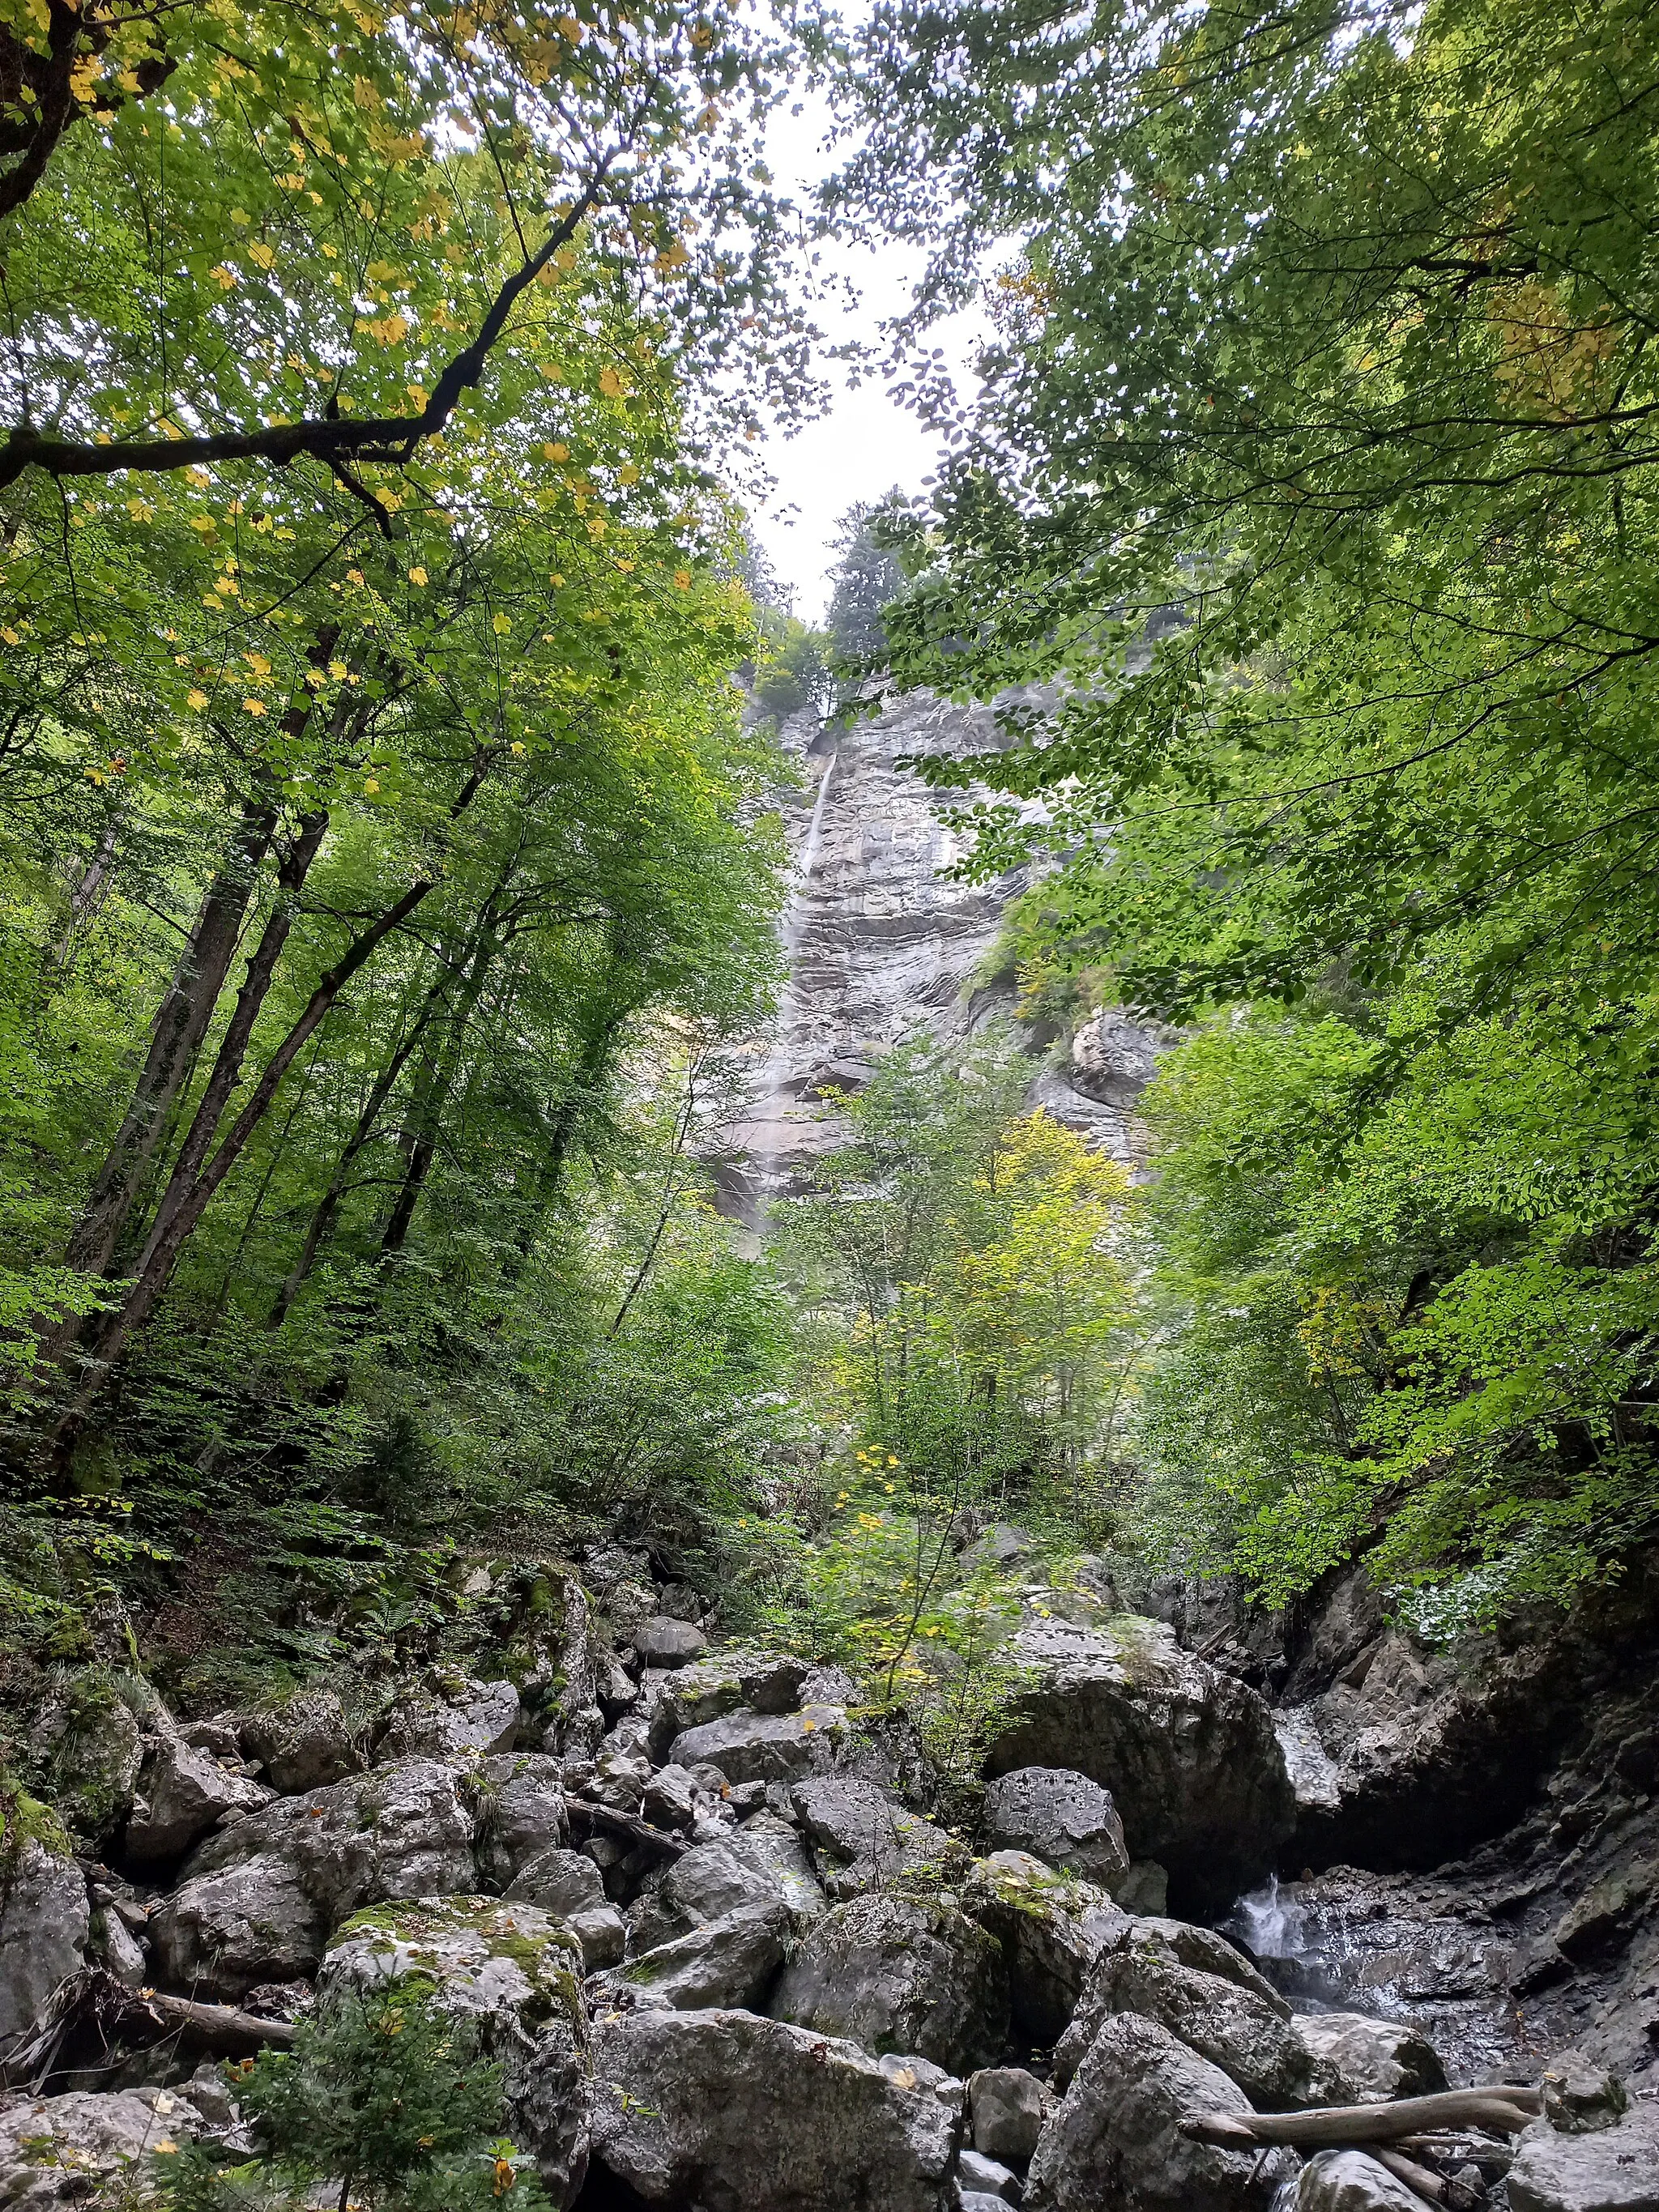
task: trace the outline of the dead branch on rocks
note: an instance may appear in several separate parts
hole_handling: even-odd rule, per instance
[[[1373,2104],[1322,2108],[1285,2113],[1212,2112],[1183,2123],[1183,2131],[1196,2139],[1240,2148],[1269,2144],[1312,2148],[1343,2146],[1365,2147],[1443,2127],[1474,2127],[1491,2133],[1517,2134],[1541,2109],[1541,2090],[1504,2084]]]
[[[653,1850],[665,1858],[676,1859],[690,1847],[685,1840],[659,1829],[640,1817],[578,1798],[567,1799],[567,1808],[574,1825],[584,1821],[589,1828],[600,1828]]]

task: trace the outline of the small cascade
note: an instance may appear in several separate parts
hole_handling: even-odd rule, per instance
[[[1298,1960],[1306,1957],[1305,1911],[1297,1905],[1281,1899],[1279,1878],[1273,1874],[1262,1887],[1238,1899],[1226,1925],[1258,1959]]]

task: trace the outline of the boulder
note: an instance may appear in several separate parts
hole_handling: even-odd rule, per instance
[[[1125,1923],[1114,1948],[1131,1948],[1219,1977],[1254,1993],[1283,2018],[1290,2017],[1289,2002],[1236,1945],[1214,1929],[1161,1916],[1133,1917]]]
[[[845,1730],[845,1711],[840,1707],[817,1705],[793,1715],[766,1715],[742,1707],[725,1717],[682,1732],[672,1743],[669,1762],[688,1767],[706,1760],[720,1768],[730,1782],[790,1780],[827,1764]]]
[[[1110,1790],[1133,1856],[1156,1857],[1169,1871],[1172,1895],[1182,1911],[1218,1914],[1267,1872],[1295,1820],[1295,1801],[1268,1706],[1257,1693],[1182,1649],[1170,1627],[1139,1616],[1118,1614],[1097,1629],[1052,1620],[1029,1624],[1018,1632],[1008,1655],[1012,1662],[1035,1670],[1036,1680],[1014,1699],[1010,1718],[990,1747],[987,1771],[994,1777],[1031,1766],[1073,1768]]]
[[[832,1773],[795,1784],[788,1801],[815,1851],[823,1887],[832,1898],[845,1899],[900,1874],[926,1874],[965,1857],[962,1847],[942,1829],[897,1804],[872,1782]]]
[[[1293,2200],[1293,2212],[1424,2212],[1424,2200],[1373,2157],[1358,2149],[1320,2152],[1301,2173]]]
[[[1571,2048],[1552,2056],[1543,2071],[1541,2082],[1545,2116],[1556,2130],[1571,2135],[1595,2132],[1615,2124],[1629,2109],[1630,2095],[1621,2079],[1578,2050]]]
[[[1000,2054],[1009,2021],[1008,1978],[999,1944],[958,1911],[940,1902],[920,1905],[890,1896],[870,1895],[836,1906],[813,1922],[786,1969],[769,2008],[775,2018],[854,2042],[873,2054],[915,2051],[954,2075],[988,2063]]]
[[[522,1867],[505,1892],[507,1900],[521,1900],[539,1907],[551,1917],[567,1925],[580,1941],[585,1972],[620,1962],[626,1948],[627,1926],[621,1915],[606,1899],[601,1871],[587,1854],[563,1849],[548,1850]]]
[[[1559,2133],[1546,2121],[1536,2122],[1523,2132],[1507,2179],[1510,2212],[1659,2212],[1659,2110],[1643,2105],[1613,2125],[1592,2133],[1574,2135]]]
[[[125,1838],[125,1855],[140,1865],[173,1859],[230,1816],[256,1812],[270,1802],[273,1792],[173,1733],[152,1739],[137,1784]]]
[[[202,2130],[202,2118],[193,2105],[181,2094],[149,2087],[106,2093],[77,2091],[47,2098],[20,2098],[0,2112],[0,2203],[9,2212],[62,2212],[95,2201],[128,2203],[141,2161],[151,2154],[165,2155]]]
[[[775,1882],[798,1926],[826,1910],[827,1901],[797,1831],[780,1817],[763,1811],[751,1816],[726,1838],[726,1845],[736,1856],[763,1872]]]
[[[967,2083],[973,2145],[981,2154],[1015,2166],[1025,2166],[1033,2154],[1046,2115],[1048,2100],[1042,2085],[1033,2074],[1021,2068],[986,2068],[973,2074]]]
[[[1019,2180],[1012,2170],[1000,2161],[970,2148],[964,2148],[958,2153],[957,2172],[959,2199],[976,2192],[994,2204],[1018,2201]]]
[[[695,1779],[684,1767],[670,1765],[653,1774],[647,1783],[643,1800],[644,1817],[656,1826],[669,1828],[689,1828],[696,1816],[699,1791]]]
[[[30,1749],[44,1775],[52,1803],[77,1837],[98,1846],[117,1837],[130,1810],[143,1755],[142,1724],[132,1699],[143,1697],[126,1679],[101,1668],[88,1668],[68,1678],[51,1694],[32,1732]]]
[[[634,1632],[635,1650],[648,1667],[682,1668],[707,1651],[708,1639],[698,1627],[687,1620],[659,1614],[641,1621]]]
[[[629,1911],[634,1949],[642,1953],[734,1912],[751,1910],[783,1911],[787,1905],[782,1888],[769,1869],[736,1847],[736,1837],[695,1845],[655,1875]]]
[[[783,1964],[789,1921],[781,1904],[740,1907],[641,1953],[608,1975],[611,1987],[629,1993],[635,2002],[681,2010],[732,2008],[758,2010]]]
[[[206,1996],[236,1998],[258,1983],[307,1978],[316,1972],[328,1934],[353,1911],[382,1900],[471,1893],[475,1887],[472,1814],[461,1796],[461,1775],[453,1766],[416,1758],[300,1796],[281,1799],[203,1844],[186,1863],[179,1887],[150,1919],[159,1966],[170,1981]]]
[[[1064,2034],[1079,2001],[1089,1973],[1100,1954],[1117,1941],[1133,1923],[1101,1889],[1049,1868],[1027,1852],[1000,1851],[976,1863],[963,1893],[964,1906],[1001,1944],[1009,1975],[1013,2021],[1038,2045],[1052,2045]]]
[[[376,1746],[377,1761],[416,1758],[455,1759],[511,1750],[521,1720],[519,1692],[514,1682],[465,1680],[443,1696],[416,1692],[398,1702]]]
[[[434,1986],[435,2001],[447,2014],[477,2024],[486,2054],[502,2067],[510,2130],[517,2145],[534,2158],[540,2179],[559,2212],[566,2212],[582,2186],[587,2164],[589,2087],[580,1947],[569,1930],[533,1906],[484,1897],[453,1896],[378,1907],[352,1917],[332,1939],[319,1976],[318,1999],[323,2008],[345,1990],[370,1991],[415,1977]]]
[[[1032,2158],[1024,2202],[1031,2212],[1096,2212],[1107,2204],[1115,2212],[1267,2212],[1279,2185],[1296,2173],[1297,2162],[1288,2151],[1238,2151],[1195,2141],[1182,2132],[1182,2123],[1203,2112],[1249,2112],[1249,2100],[1228,2077],[1153,2021],[1125,2014],[1109,2019],[1085,2057],[1063,2098],[1045,2124]]]
[[[961,2088],[919,2058],[877,2061],[851,2045],[741,2011],[637,2012],[598,2020],[593,2035],[594,2152],[608,2169],[650,2204],[696,2204],[714,2212],[943,2212],[960,2119]]]
[[[365,1763],[339,1698],[331,1688],[307,1685],[279,1706],[254,1712],[242,1723],[240,1739],[248,1756],[262,1763],[271,1785],[282,1795],[325,1788],[361,1770]]]
[[[1304,2105],[1336,2101],[1340,2085],[1334,2071],[1317,2060],[1291,2027],[1281,2002],[1273,2005],[1236,1982],[1164,1958],[1132,1944],[1107,1952],[1096,1964],[1079,2009],[1054,2054],[1055,2081],[1069,2081],[1107,2020],[1128,2014],[1155,2021],[1230,2077],[1258,2109],[1281,2110]]]
[[[1114,1893],[1130,1869],[1123,1829],[1109,1791],[1084,1775],[1063,1769],[1030,1766],[1005,1774],[990,1785],[985,1799],[985,1830],[991,1847],[1026,1850],[1054,1867],[1069,1869]]]
[[[477,1785],[481,1805],[477,1861],[480,1879],[490,1888],[507,1888],[521,1868],[550,1850],[565,1845],[568,1834],[561,1762],[546,1753],[513,1753],[488,1757],[481,1763]]]
[[[1446,2075],[1433,2046],[1419,2031],[1411,2026],[1349,2012],[1294,2015],[1291,2024],[1303,2045],[1334,2075],[1332,2101],[1358,2102],[1433,2094],[1447,2087]]]
[[[91,1917],[86,1881],[78,1867],[32,1837],[25,1841],[0,1892],[0,2042],[34,2026],[54,1989],[84,1966]]]

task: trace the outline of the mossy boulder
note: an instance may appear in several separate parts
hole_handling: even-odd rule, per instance
[[[348,1991],[368,1991],[407,1982],[428,1989],[444,2010],[477,2024],[487,2053],[503,2065],[514,2139],[534,2157],[541,2180],[561,2212],[573,2203],[585,2178],[588,2151],[591,2077],[580,1942],[568,1928],[532,1905],[490,1897],[460,1895],[376,1905],[352,1916],[331,1941],[318,1978],[319,2002],[325,2005]]]

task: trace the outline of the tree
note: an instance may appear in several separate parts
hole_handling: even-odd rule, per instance
[[[402,463],[447,428],[497,353],[518,350],[517,319],[537,283],[556,283],[584,252],[644,321],[672,328],[687,368],[752,351],[763,373],[790,355],[793,323],[776,290],[780,216],[747,150],[786,52],[719,4],[696,18],[501,5],[467,11],[416,4],[385,13],[354,1],[305,15],[248,0],[204,8],[17,3],[1,19],[0,220],[5,223],[10,319],[0,367],[0,487],[33,469],[61,479],[257,462],[249,486],[307,456],[349,482],[360,462]],[[739,303],[766,311],[770,337],[751,346]],[[142,296],[153,312],[136,319],[125,305]]]
[[[833,574],[828,625],[835,655],[849,670],[880,665],[888,648],[883,611],[901,590],[904,580],[896,557],[881,532],[884,520],[908,511],[902,494],[896,486],[879,503],[856,503],[840,519],[836,542],[840,553]]]
[[[1091,17],[893,6],[872,20],[854,87],[872,135],[838,187],[842,205],[934,231],[938,250],[918,317],[954,301],[994,253],[996,331],[977,407],[939,421],[952,443],[917,580],[886,617],[895,674],[983,696],[1041,684],[1005,710],[1010,751],[923,769],[945,787],[981,778],[1000,795],[957,812],[985,874],[1045,848],[1058,865],[1027,902],[1026,935],[1163,1017],[1218,1025],[1164,1065],[1165,1231],[1191,1322],[1152,1401],[1145,1449],[1207,1565],[1242,1563],[1279,1598],[1357,1551],[1422,1612],[1451,1622],[1619,1569],[1655,1524],[1652,1286],[1654,1027],[1652,523],[1651,196],[1643,155],[1656,100],[1638,15],[1445,1],[1425,10],[1121,5]],[[1186,1085],[1231,1134],[1219,1152],[1180,1103]],[[932,407],[938,381],[919,360],[912,390]]]

